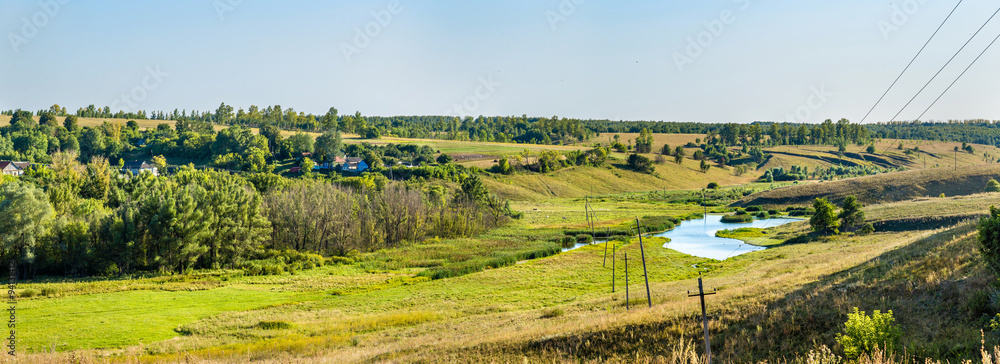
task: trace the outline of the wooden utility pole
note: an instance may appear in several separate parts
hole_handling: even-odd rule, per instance
[[[705,293],[704,290],[701,275],[698,279],[699,287],[699,294],[692,294],[688,290],[688,296],[690,297],[699,296],[700,298],[702,314],[703,314],[703,324],[705,344],[705,349],[707,361],[708,364],[711,364],[711,353],[709,331],[707,317],[706,313],[705,296],[715,294],[716,292]]]
[[[639,237],[639,242],[642,261],[644,273],[645,283],[647,294],[647,299],[648,307],[652,308],[651,307],[651,297],[648,280],[648,276],[644,254],[644,250],[642,240],[641,232],[641,228],[638,217],[636,217],[637,226],[637,230]]]
[[[628,273],[627,252],[624,252],[625,272],[625,278],[626,304],[626,308],[628,311],[629,307],[629,286],[628,277],[629,279]]]
[[[604,250],[604,262],[602,266],[606,267],[608,244],[610,240],[610,228],[607,228],[607,230],[605,240],[606,240]],[[613,260],[614,260],[614,254],[613,256]],[[614,262],[613,261],[613,266],[614,266]]]
[[[612,261],[613,265],[612,268],[612,293],[616,292],[615,291],[615,258],[616,246],[613,246],[613,250]]]

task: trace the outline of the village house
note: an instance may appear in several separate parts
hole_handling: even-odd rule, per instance
[[[25,167],[21,167],[18,162],[6,161],[0,161],[0,173],[7,175],[18,176],[23,175],[24,171],[27,167],[28,163],[26,162],[21,162],[25,164]]]
[[[343,172],[360,173],[366,171],[369,167],[363,159],[358,157],[348,157],[342,165],[341,170]]]
[[[144,172],[148,172],[153,174],[154,176],[158,175],[157,167],[145,161],[131,161],[125,163],[121,173],[130,172],[134,175],[138,175]]]

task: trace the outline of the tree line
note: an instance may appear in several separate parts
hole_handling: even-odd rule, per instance
[[[17,259],[21,276],[48,275],[110,275],[143,272],[181,272],[192,269],[242,268],[276,250],[293,250],[330,256],[398,246],[406,241],[418,241],[427,236],[449,237],[474,235],[501,225],[516,215],[503,200],[488,193],[477,175],[463,175],[460,190],[418,180],[377,184],[332,183],[326,180],[293,180],[269,174],[239,174],[186,167],[169,177],[146,174],[120,176],[104,157],[94,156],[88,164],[80,164],[72,153],[56,153],[50,166],[34,166],[22,177],[5,176],[0,183],[0,233],[4,234],[0,259],[5,263]]]

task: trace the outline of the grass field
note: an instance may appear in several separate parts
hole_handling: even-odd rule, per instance
[[[73,352],[82,357],[112,355],[126,361],[163,362],[208,360],[226,362],[285,358],[289,361],[370,362],[451,362],[592,361],[630,362],[652,360],[678,349],[693,354],[698,346],[688,341],[699,336],[697,301],[686,297],[700,272],[720,294],[710,297],[714,342],[731,361],[799,356],[820,343],[836,347],[833,338],[850,308],[889,309],[903,313],[904,342],[933,357],[965,357],[978,340],[969,307],[953,303],[971,298],[985,287],[983,270],[971,242],[969,225],[934,231],[885,232],[865,237],[846,235],[800,244],[782,244],[808,230],[804,221],[736,237],[771,247],[721,262],[687,255],[663,248],[663,238],[643,239],[653,307],[647,309],[637,239],[611,244],[616,258],[628,253],[631,310],[625,310],[621,260],[616,260],[616,292],[611,292],[610,264],[604,267],[604,245],[595,245],[545,258],[532,259],[451,278],[432,280],[419,274],[424,271],[462,265],[483,257],[532,251],[567,230],[585,228],[582,198],[552,197],[516,202],[513,207],[526,213],[521,221],[479,237],[429,241],[363,255],[352,264],[328,266],[283,276],[245,277],[224,271],[191,275],[112,280],[57,280],[23,284],[19,289],[50,293],[20,301],[21,349],[36,353],[84,348],[98,350]],[[650,193],[600,194],[591,199],[600,227],[627,226],[637,216],[678,216],[704,211],[702,206],[676,202],[697,195],[692,191],[662,191]],[[866,207],[872,219],[911,218],[930,215],[930,211],[961,211],[973,206],[980,210],[991,194],[939,199],[927,199]],[[926,308],[915,308],[898,289],[915,289]],[[32,354],[37,358],[63,358],[65,354]],[[624,336],[643,339],[641,343],[616,339]],[[935,291],[950,292],[945,296],[933,296]],[[738,188],[769,188],[759,185]]]

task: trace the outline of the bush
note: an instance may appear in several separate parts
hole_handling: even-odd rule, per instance
[[[780,213],[779,211],[775,209],[772,209],[767,211],[769,215],[775,216],[780,215]]]
[[[553,308],[551,309],[547,309],[542,312],[541,318],[553,318],[561,316],[564,314],[564,310],[557,308]]]
[[[848,314],[848,320],[845,324],[844,333],[837,335],[837,340],[842,346],[847,357],[852,359],[857,358],[862,354],[870,353],[877,347],[888,353],[893,352],[899,341],[902,332],[895,324],[893,314],[891,310],[884,314],[877,310],[873,311],[872,316],[868,316],[864,311],[860,311],[855,307],[852,313]]]
[[[749,207],[747,210],[739,209],[734,213],[735,216],[739,216],[748,215],[749,210],[750,212]]]
[[[756,216],[757,218],[764,219],[769,219],[770,217],[769,213],[765,211],[760,211]]]
[[[272,330],[289,329],[293,326],[290,323],[282,321],[262,321],[257,324],[254,327],[264,330]]]
[[[715,182],[710,182],[707,186],[708,189],[712,189],[715,190],[720,188],[719,184]]]
[[[1000,182],[998,182],[994,179],[990,179],[987,183],[987,184],[984,190],[986,192],[1000,192]]]
[[[815,210],[811,208],[800,208],[802,209],[789,210],[788,212],[789,216],[798,217],[806,216],[810,216],[814,214]]]
[[[726,223],[749,223],[753,222],[753,217],[744,213],[743,215],[726,215],[722,217],[721,222]]]
[[[592,236],[588,234],[578,234],[580,235],[576,235],[576,242],[579,243],[590,243],[592,240]]]
[[[628,158],[628,167],[638,172],[643,173],[649,174],[653,173],[655,169],[651,161],[647,157],[636,154],[631,154]]]
[[[760,206],[750,206],[746,207],[746,209],[747,212],[757,212],[762,211],[762,207]]]
[[[858,232],[858,234],[863,235],[867,235],[871,234],[875,232],[875,230],[872,224],[873,223],[866,223]]]
[[[23,289],[18,295],[19,297],[26,298],[34,297],[34,296],[38,295],[38,291],[37,291],[33,289]]]

